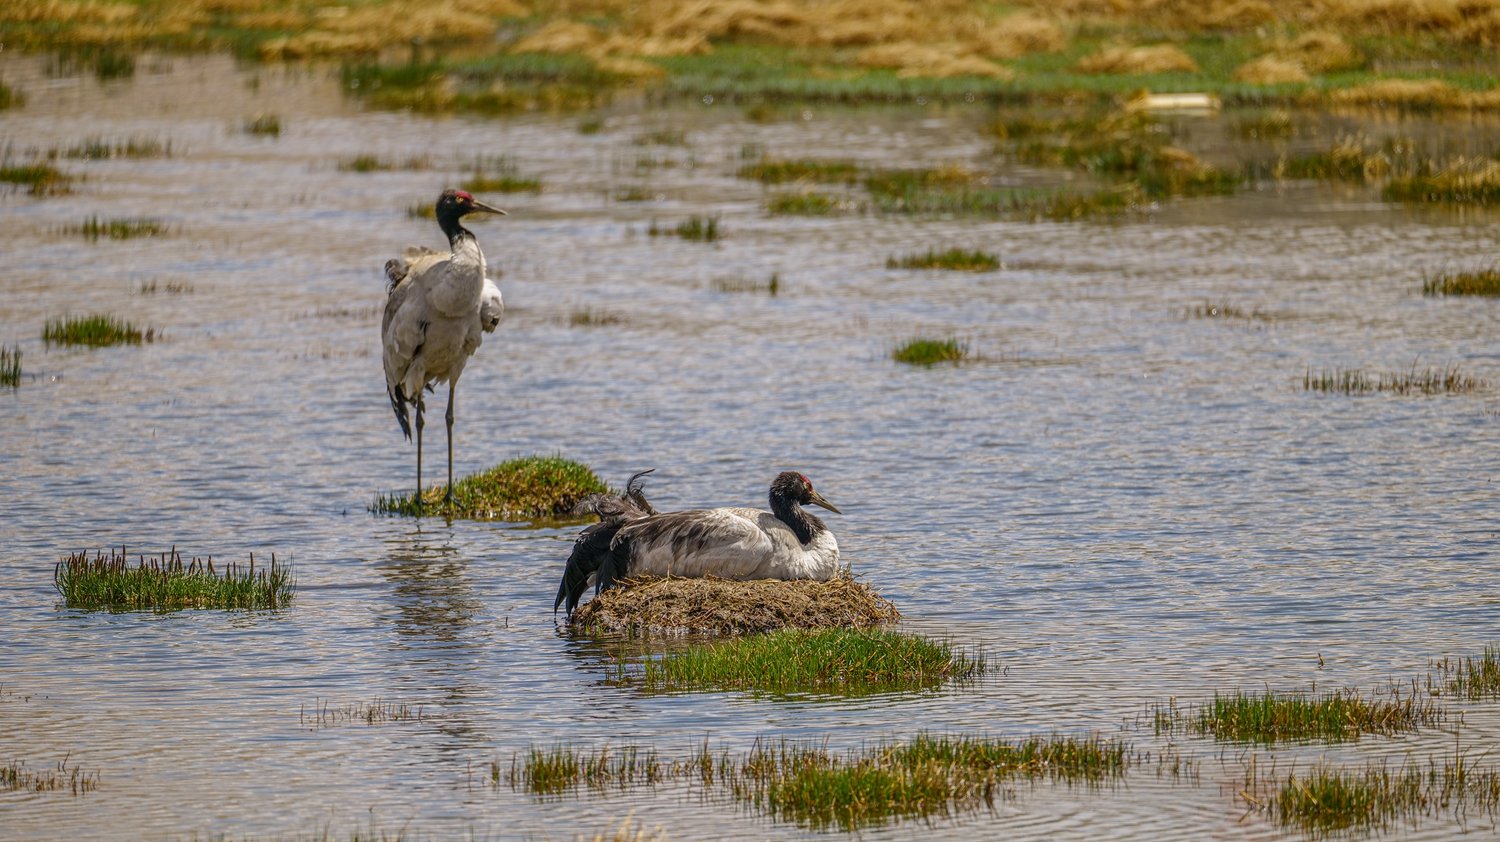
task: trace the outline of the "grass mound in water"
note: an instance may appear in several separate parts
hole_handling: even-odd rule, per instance
[[[616,661],[615,682],[653,692],[738,690],[865,692],[913,690],[936,686],[948,680],[973,678],[985,671],[983,658],[972,658],[943,641],[888,630],[835,628],[817,630],[791,629],[767,634],[737,637],[635,662],[625,659]]]
[[[1429,296],[1473,296],[1500,297],[1500,266],[1493,266],[1489,268],[1469,271],[1446,272],[1424,280],[1423,293]]]
[[[11,348],[0,347],[0,386],[19,387],[21,378],[21,365],[22,353],[18,345]]]
[[[945,362],[959,362],[968,357],[969,347],[966,341],[952,337],[941,339],[919,338],[906,341],[892,352],[892,357],[895,361],[913,365],[930,366]]]
[[[122,344],[140,344],[143,340],[149,342],[154,338],[154,330],[148,328],[144,333],[129,322],[110,315],[95,314],[78,317],[67,315],[50,320],[45,325],[42,338],[48,342],[65,345],[82,345],[98,347]]]
[[[573,520],[573,508],[588,494],[608,491],[607,486],[585,465],[558,455],[536,455],[509,460],[486,471],[454,481],[452,503],[445,502],[446,482],[425,489],[420,502],[413,493],[378,496],[370,508],[376,514],[426,515],[479,520],[521,521],[542,519]]]
[[[575,611],[570,620],[572,630],[586,634],[660,634],[705,633],[734,634],[796,629],[868,628],[898,621],[901,617],[893,604],[845,571],[828,582],[765,580],[737,581],[714,578],[645,578],[627,581],[624,586],[605,591]]]
[[[195,558],[185,565],[175,549],[153,559],[142,555],[137,566],[130,567],[124,547],[117,553],[98,553],[91,559],[85,551],[70,555],[55,566],[54,583],[67,608],[130,610],[135,609],[233,608],[268,609],[283,607],[292,599],[296,587],[291,571],[272,556],[269,565],[256,566],[253,554],[247,567],[232,563],[217,571],[210,556],[206,561]]]

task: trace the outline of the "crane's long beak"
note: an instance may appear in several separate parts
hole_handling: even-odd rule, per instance
[[[508,215],[506,211],[492,206],[477,200],[473,201],[473,210],[504,215]]]
[[[812,491],[808,502],[839,514],[842,514],[840,510],[821,496],[818,492]]]

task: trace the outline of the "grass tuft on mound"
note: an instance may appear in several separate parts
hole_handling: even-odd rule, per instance
[[[454,481],[452,503],[445,503],[446,483],[427,488],[419,502],[413,493],[378,496],[369,508],[376,514],[426,515],[479,520],[519,521],[524,520],[573,520],[572,510],[583,497],[591,493],[608,491],[607,486],[585,465],[555,454],[549,456],[537,455],[509,460],[486,471]]]
[[[634,635],[696,633],[738,634],[792,629],[867,628],[895,622],[901,617],[894,605],[846,571],[828,582],[764,580],[741,581],[713,578],[646,578],[627,581],[624,587],[605,591],[573,613],[569,626],[575,633],[596,634],[624,633]]]
[[[950,679],[970,679],[984,672],[985,661],[954,650],[948,642],[888,630],[831,628],[818,630],[794,629],[730,639],[632,663],[626,659],[617,660],[613,682],[654,692],[737,690],[869,692],[913,690],[935,686]]]
[[[117,553],[111,551],[107,557],[101,550],[91,559],[85,551],[70,555],[55,566],[54,585],[68,608],[111,610],[209,608],[273,609],[286,606],[295,592],[295,581],[288,567],[272,557],[269,565],[257,567],[252,553],[248,568],[230,562],[222,571],[216,570],[211,559],[194,559],[185,565],[175,549],[152,559],[142,554],[136,567],[130,567],[124,547]]]

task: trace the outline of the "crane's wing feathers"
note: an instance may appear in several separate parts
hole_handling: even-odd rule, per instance
[[[613,546],[618,547],[624,542],[628,542],[632,559],[667,551],[674,560],[709,555],[716,551],[738,546],[769,544],[765,534],[758,522],[761,512],[751,509],[722,508],[709,510],[693,510],[657,515],[622,528],[613,541]]]

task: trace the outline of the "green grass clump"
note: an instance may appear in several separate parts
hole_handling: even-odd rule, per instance
[[[928,366],[944,362],[960,362],[969,356],[969,345],[967,341],[953,337],[936,339],[918,337],[904,343],[893,350],[892,357],[895,361],[908,364]]]
[[[758,180],[766,184],[779,184],[798,181],[853,184],[859,181],[861,170],[856,164],[848,161],[827,162],[807,160],[791,161],[764,161],[743,166],[737,171],[737,177],[744,179]]]
[[[636,136],[633,141],[635,145],[644,146],[684,146],[688,145],[685,131],[670,129],[658,129],[645,132]]]
[[[130,567],[124,548],[106,557],[102,551],[90,559],[85,551],[70,555],[55,566],[54,585],[68,608],[127,610],[150,608],[168,610],[191,608],[225,608],[272,609],[286,606],[293,596],[296,584],[290,570],[277,562],[273,553],[270,563],[257,569],[252,553],[248,568],[231,563],[221,573],[215,569],[211,557],[205,561],[195,558],[185,565],[175,549],[154,559],[141,556],[137,567]]]
[[[10,108],[19,108],[24,106],[26,102],[26,98],[23,93],[0,81],[0,110],[4,110]]]
[[[431,203],[420,203],[411,205],[406,208],[406,214],[408,218],[419,219],[435,219],[435,205]]]
[[[463,189],[472,192],[498,192],[502,193],[539,192],[543,189],[540,179],[520,175],[515,163],[502,156],[491,159],[476,159],[473,165],[473,176],[463,183]]]
[[[808,192],[810,193],[783,193],[772,196],[767,202],[767,212],[772,215],[811,216],[827,216],[841,206],[839,200],[825,194]]]
[[[893,256],[888,259],[886,268],[897,269],[940,269],[958,271],[986,272],[1001,269],[1001,262],[997,256],[979,250],[967,251],[955,247],[942,252],[929,248],[926,253],[914,253],[906,255],[899,260]]]
[[[60,155],[64,158],[90,160],[122,158],[169,158],[173,154],[170,140],[164,144],[156,138],[148,136],[133,136],[122,141],[118,140],[111,141],[102,137],[97,136],[86,139],[75,145],[62,150],[49,150],[48,156],[54,158]]]
[[[144,333],[129,322],[107,315],[94,314],[78,317],[67,315],[49,320],[45,326],[42,337],[45,341],[65,345],[82,345],[98,347],[120,344],[139,344],[143,341],[153,341],[155,330],[149,329]]]
[[[719,228],[719,216],[702,217],[697,215],[693,215],[672,229],[659,228],[654,219],[647,232],[651,236],[675,235],[684,240],[702,242],[713,242],[721,236]]]
[[[1310,368],[1306,370],[1303,382],[1304,390],[1357,396],[1384,392],[1400,395],[1413,395],[1462,394],[1488,387],[1488,381],[1466,374],[1457,363],[1441,368],[1418,369],[1415,363],[1408,370],[1382,373],[1372,376],[1361,369],[1321,369],[1315,373]]]
[[[628,745],[618,749],[582,750],[565,744],[547,749],[532,748],[512,761],[507,775],[498,763],[490,763],[491,782],[498,784],[504,776],[512,789],[553,796],[588,788],[598,791],[682,780],[725,791],[764,814],[812,828],[854,831],[900,819],[943,817],[994,806],[1005,790],[1004,781],[1018,779],[1099,783],[1122,776],[1137,759],[1127,744],[1094,736],[1035,736],[1016,741],[968,735],[942,736],[923,733],[906,743],[882,743],[840,754],[829,752],[824,743],[759,742],[744,756],[711,751],[706,743],[681,760],[663,760],[655,751]]]
[[[1439,685],[1443,693],[1472,701],[1500,697],[1500,645],[1486,645],[1483,655],[1478,658],[1446,659],[1433,665],[1439,669],[1441,678]],[[1433,686],[1429,676],[1429,689]]]
[[[1300,775],[1294,768],[1287,776],[1256,780],[1253,765],[1248,771],[1243,795],[1253,808],[1263,809],[1276,824],[1300,830],[1311,837],[1344,836],[1386,829],[1396,820],[1414,823],[1420,818],[1447,814],[1461,823],[1469,814],[1492,813],[1500,806],[1500,769],[1480,766],[1460,750],[1452,755],[1429,759],[1425,765],[1410,759],[1393,771],[1385,761],[1372,762],[1361,768],[1351,769],[1320,763]]]
[[[19,345],[11,348],[0,347],[0,386],[19,387],[21,378],[21,363],[22,355]]]
[[[1063,166],[1135,186],[1149,199],[1181,196],[1232,195],[1245,180],[1242,174],[1223,171],[1202,162],[1193,155],[1171,144],[1178,129],[1171,123],[1143,112],[1117,111],[1074,119],[1040,123],[1027,119],[1018,124],[1004,124],[996,131],[1004,139],[1014,140],[1013,153],[1022,162],[1046,166]]]
[[[85,772],[79,767],[66,767],[66,758],[58,764],[57,769],[45,772],[31,772],[23,762],[14,760],[0,768],[0,792],[24,791],[36,793],[68,790],[75,796],[98,789],[100,782],[99,772]]]
[[[515,789],[524,789],[536,795],[557,795],[576,790],[582,785],[594,790],[603,790],[611,787],[624,788],[631,785],[652,785],[664,780],[677,769],[663,763],[654,750],[627,745],[614,750],[607,746],[598,752],[557,744],[549,749],[529,748],[523,761],[513,757],[507,777],[509,785]],[[491,762],[490,773],[492,783],[498,783],[501,777],[500,764]]]
[[[277,137],[282,133],[282,126],[279,116],[275,114],[262,112],[244,121],[242,126],[243,131],[247,134]]]
[[[365,153],[341,159],[338,164],[338,169],[342,171],[363,173],[402,170],[423,170],[430,169],[432,165],[431,160],[428,156],[414,156],[398,162],[385,159],[373,154]]]
[[[1095,782],[1122,775],[1130,763],[1129,748],[1122,742],[1055,735],[1017,741],[968,736],[951,737],[922,734],[908,743],[876,746],[838,756],[817,745],[783,742],[778,745],[762,744],[723,774],[732,792],[741,800],[772,816],[817,829],[836,827],[847,832],[884,824],[894,819],[939,817],[993,806],[1005,779],[1021,778]]]
[[[773,297],[777,296],[781,289],[781,284],[778,273],[773,272],[768,281],[762,282],[752,279],[739,276],[722,277],[713,279],[710,286],[714,291],[730,293],[765,293]]]
[[[573,311],[568,321],[572,326],[581,327],[606,326],[623,323],[623,318],[602,309],[583,308]]]
[[[1446,714],[1427,698],[1415,692],[1402,696],[1394,694],[1385,699],[1367,700],[1352,691],[1318,695],[1268,692],[1264,694],[1237,692],[1225,695],[1215,694],[1213,700],[1186,717],[1174,708],[1156,711],[1155,721],[1157,733],[1169,733],[1182,725],[1199,735],[1211,735],[1220,740],[1266,743],[1312,740],[1335,742],[1354,740],[1365,734],[1392,735],[1440,725]]]
[[[873,629],[857,630],[835,628],[819,630],[796,629],[734,638],[725,641],[693,647],[633,665],[622,659],[617,665],[614,681],[654,692],[717,690],[823,691],[895,691],[931,687],[951,679],[970,679],[984,672],[984,661],[954,650],[950,643],[893,631]]]
[[[1393,179],[1383,188],[1386,200],[1409,203],[1432,203],[1490,205],[1500,204],[1500,165],[1491,164],[1478,170],[1460,164],[1432,174],[1419,174]]]
[[[49,164],[38,161],[22,164],[12,164],[8,159],[0,163],[0,182],[26,186],[28,194],[36,196],[58,195],[68,193],[73,179]]]
[[[453,486],[453,502],[445,503],[446,483],[427,488],[419,502],[414,493],[379,495],[369,509],[376,514],[427,515],[482,520],[570,520],[574,508],[583,497],[591,493],[608,491],[607,486],[586,466],[558,455],[547,456],[537,455],[509,460],[486,471],[456,480]]]
[[[1425,295],[1434,296],[1466,295],[1473,296],[1500,297],[1500,267],[1493,266],[1489,268],[1471,271],[1447,272],[1425,279],[1422,290]]]
[[[66,226],[61,230],[64,234],[80,236],[91,241],[96,241],[102,237],[119,240],[163,235],[168,233],[168,227],[159,220],[144,218],[125,218],[101,220],[96,215],[85,219],[82,223]]]

